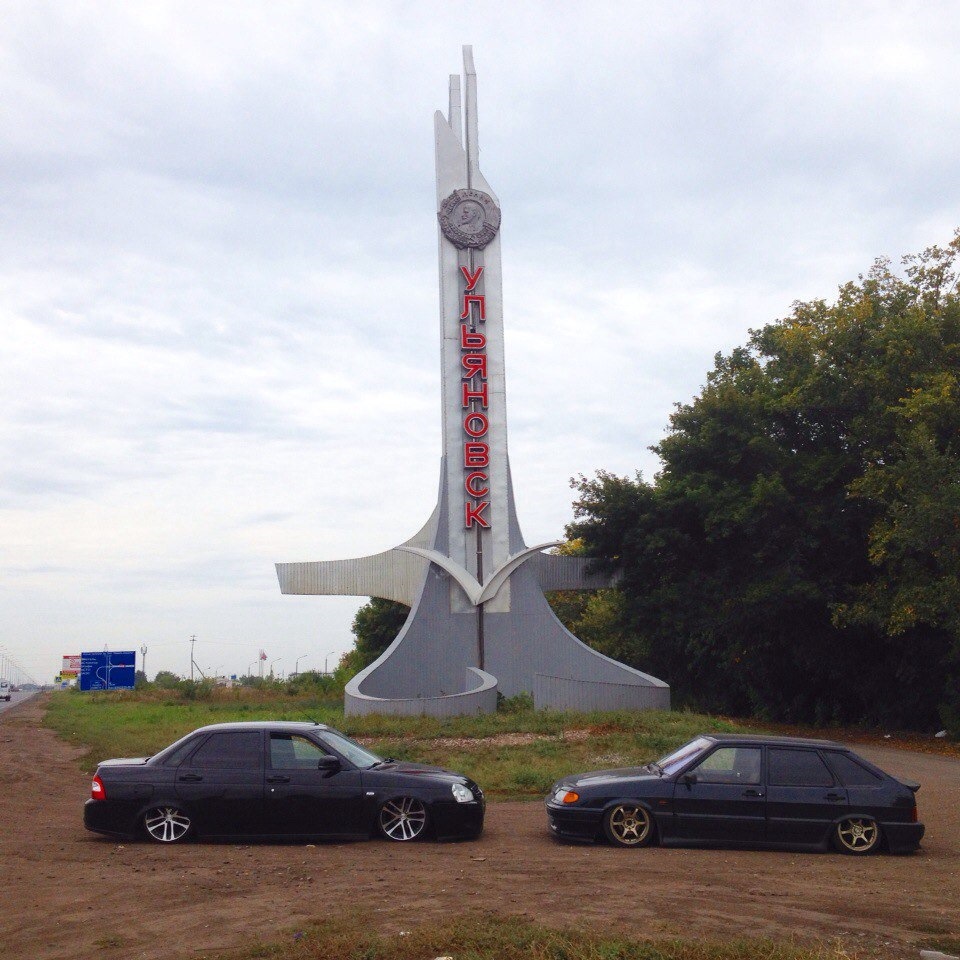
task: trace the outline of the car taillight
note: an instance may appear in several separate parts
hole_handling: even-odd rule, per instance
[[[915,804],[912,809],[910,818],[911,822],[918,822],[918,808],[916,804]]]
[[[102,800],[106,799],[104,784],[98,774],[93,778],[91,786],[91,798],[95,800]]]

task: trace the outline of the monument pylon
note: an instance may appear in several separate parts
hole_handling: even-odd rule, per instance
[[[443,450],[438,504],[428,521],[412,539],[380,554],[347,560],[276,564],[281,591],[286,594],[377,596],[402,602],[412,607],[400,634],[379,659],[355,676],[345,687],[345,712],[451,715],[495,710],[498,692],[506,697],[529,691],[536,706],[563,709],[669,708],[669,685],[594,651],[566,630],[550,609],[544,590],[598,588],[609,584],[587,573],[587,560],[542,553],[559,542],[526,546],[516,517],[507,445],[499,202],[478,166],[477,82],[471,47],[464,47],[464,92],[459,75],[450,76],[448,115],[435,113],[436,176],[439,240]]]

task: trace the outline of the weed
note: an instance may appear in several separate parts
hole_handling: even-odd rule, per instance
[[[252,690],[244,692],[245,699],[240,703],[227,691],[212,690],[210,699],[198,700],[187,690],[174,700],[168,692],[108,692],[79,695],[58,692],[51,699],[45,722],[65,738],[88,745],[89,751],[81,761],[88,770],[98,761],[111,757],[151,755],[200,725],[235,720],[317,720],[362,738],[379,754],[456,769],[473,777],[491,797],[542,798],[555,780],[574,772],[597,767],[640,765],[663,755],[704,730],[725,732],[750,729],[719,718],[680,712],[559,713],[517,706],[510,712],[452,718],[375,716],[344,717],[341,702],[313,696],[298,698]]]
[[[744,939],[719,942],[687,940],[646,940],[576,928],[552,929],[520,918],[480,914],[389,935],[375,934],[372,918],[353,917],[321,922],[275,943],[223,956],[222,960],[250,960],[254,957],[305,960],[420,960],[431,957],[452,956],[462,960],[854,960],[857,954],[848,952],[841,943],[804,945],[761,939]]]

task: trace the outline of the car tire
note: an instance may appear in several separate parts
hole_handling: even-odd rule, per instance
[[[835,826],[832,832],[832,842],[835,849],[842,854],[856,856],[864,856],[874,853],[880,848],[881,834],[879,826],[874,820],[868,817],[851,817],[840,821]]]
[[[408,842],[419,840],[426,835],[429,817],[426,806],[422,800],[414,797],[396,797],[384,802],[380,808],[377,821],[378,828],[382,836],[391,841]]]
[[[656,828],[651,813],[644,807],[638,804],[622,803],[609,809],[604,815],[602,823],[604,835],[611,844],[618,846],[639,848],[651,845],[656,837]]]
[[[172,804],[152,807],[145,812],[141,818],[141,824],[145,837],[152,842],[164,844],[170,844],[184,842],[194,834],[194,827],[190,816],[181,808]]]

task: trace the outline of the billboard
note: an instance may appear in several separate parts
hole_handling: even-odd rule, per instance
[[[61,677],[75,677],[79,674],[81,666],[81,654],[74,655],[64,655],[62,658],[62,668],[60,672]]]
[[[135,651],[113,652],[83,652],[80,657],[80,690],[131,689],[135,686]]]

